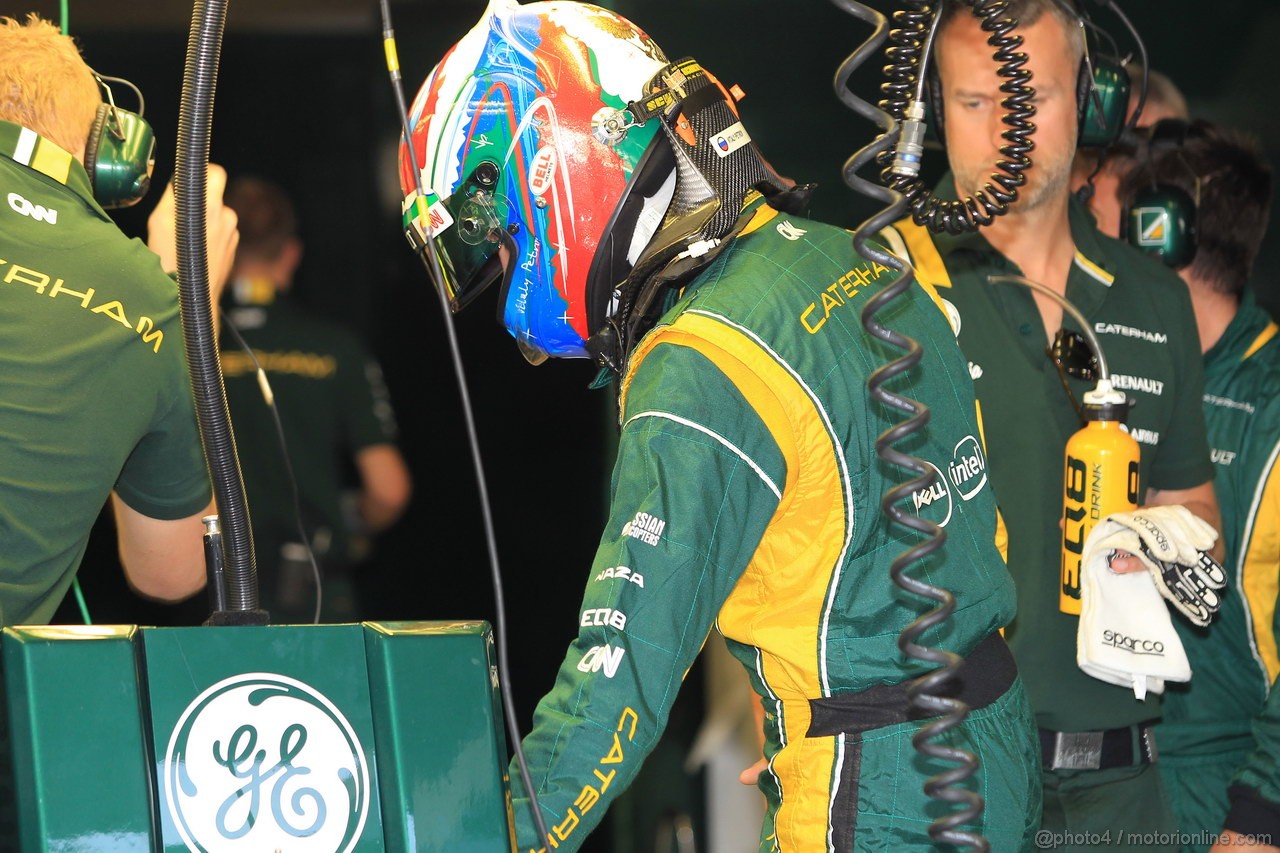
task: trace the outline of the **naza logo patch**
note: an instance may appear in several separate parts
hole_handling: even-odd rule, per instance
[[[198,851],[237,850],[281,850],[323,853],[350,853],[364,832],[370,797],[369,770],[364,750],[348,720],[327,697],[300,681],[273,673],[246,673],[224,679],[202,692],[184,710],[170,737],[162,768],[164,791],[169,816],[189,849]]]

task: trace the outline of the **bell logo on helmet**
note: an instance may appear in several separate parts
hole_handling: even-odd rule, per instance
[[[555,147],[549,145],[543,147],[537,151],[529,167],[529,190],[535,196],[541,196],[553,185],[557,156]]]
[[[252,849],[347,853],[355,848],[364,832],[371,796],[369,769],[363,747],[347,719],[329,699],[307,684],[275,673],[244,673],[222,680],[202,692],[184,710],[172,732],[162,766],[164,794],[169,816],[186,846],[195,850]]]

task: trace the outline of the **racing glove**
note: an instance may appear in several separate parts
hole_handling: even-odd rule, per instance
[[[1098,525],[1101,536],[1114,536],[1112,558],[1123,555],[1116,552],[1122,549],[1137,557],[1147,568],[1159,593],[1194,624],[1206,627],[1223,602],[1218,592],[1226,586],[1226,575],[1221,565],[1207,553],[1217,539],[1217,532],[1207,523],[1181,505],[1144,507],[1130,512],[1110,514]]]

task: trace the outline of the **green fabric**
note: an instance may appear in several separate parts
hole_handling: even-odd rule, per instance
[[[981,755],[988,786],[992,779],[999,780],[986,793],[982,826],[964,825],[966,831],[980,831],[990,843],[992,853],[1013,853],[1035,849],[1034,841],[1041,824],[1041,785],[1037,745],[1025,736],[1033,724],[1022,686],[1018,683],[1001,700],[979,711],[972,711],[961,737],[947,737],[946,743]],[[914,724],[902,724],[867,733],[861,738],[856,850],[892,851],[916,849],[947,850],[955,848],[925,844],[929,821],[943,811],[924,794],[922,780],[954,767],[916,755],[910,739],[920,728]],[[1020,750],[1015,761],[992,754],[991,745],[1004,739]],[[1021,797],[991,797],[990,790],[1018,791]],[[965,785],[983,795],[981,776]]]
[[[209,502],[210,490],[198,437],[184,354],[176,284],[161,271],[157,257],[139,241],[127,239],[90,197],[83,167],[75,163],[67,186],[10,158],[20,127],[0,121],[0,182],[8,201],[0,206],[0,324],[5,331],[0,351],[0,577],[0,624],[44,623],[51,617],[79,566],[92,525],[113,487],[128,506],[153,519],[178,519],[197,513]],[[36,215],[30,204],[55,212],[53,221]]]
[[[569,649],[553,689],[540,703],[524,747],[542,810],[558,851],[575,851],[658,739],[680,683],[714,625],[724,632],[769,713],[767,753],[775,763],[761,778],[774,821],[780,786],[791,803],[829,797],[832,779],[790,778],[777,769],[783,754],[801,745],[828,762],[845,748],[845,736],[809,739],[790,715],[807,713],[809,699],[899,682],[922,666],[904,661],[895,644],[900,630],[926,608],[890,583],[889,565],[916,535],[885,522],[877,503],[891,481],[906,479],[874,458],[872,443],[894,416],[868,403],[865,382],[871,371],[895,354],[870,339],[859,326],[860,309],[891,275],[854,255],[848,233],[814,222],[781,215],[737,239],[700,275],[640,348],[650,347],[628,385],[608,522],[586,584],[579,637]],[[947,320],[922,290],[914,287],[882,314],[889,324],[922,341],[924,364],[895,386],[928,402],[934,418],[910,445],[949,477],[947,496],[924,509],[947,521],[947,549],[926,561],[928,577],[956,593],[958,610],[933,641],[964,654],[1012,617],[1014,589],[994,543],[994,502],[980,458],[960,472],[957,447],[977,447],[974,402]],[[1038,754],[1021,690],[1015,687],[990,715],[964,729],[985,762],[978,782],[989,800],[987,826],[1012,838],[1039,812],[1034,792]],[[770,426],[741,383],[781,366],[789,378],[772,387],[792,417],[819,407],[826,419],[811,433],[821,450],[789,467],[787,449],[799,439],[792,429]],[[905,734],[872,750],[872,769],[921,785]],[[514,763],[510,772],[520,851],[539,850],[524,790]],[[933,849],[919,822],[913,834],[900,829],[895,849]],[[786,850],[827,850],[825,823]],[[696,349],[719,334],[744,344],[738,355]],[[800,569],[833,544],[836,550],[824,574]],[[823,470],[844,470],[839,486],[820,489],[812,480]],[[895,813],[919,821],[924,805],[905,796]],[[776,677],[775,658],[791,662],[791,680]],[[827,684],[804,680],[825,666]],[[801,404],[786,396],[797,385],[805,390]],[[675,332],[700,327],[695,342]],[[811,659],[797,649],[822,649]],[[867,815],[873,825],[890,815]]]
[[[1280,336],[1276,335],[1246,358],[1256,341],[1274,324],[1248,293],[1238,312],[1216,345],[1205,356],[1205,417],[1216,471],[1215,486],[1222,514],[1229,588],[1222,607],[1208,630],[1174,619],[1194,674],[1191,683],[1169,685],[1166,692],[1164,723],[1158,728],[1161,751],[1168,756],[1222,756],[1237,749],[1241,738],[1251,743],[1251,727],[1257,727],[1256,749],[1244,764],[1240,781],[1277,806],[1277,838],[1280,829],[1280,702],[1267,699],[1272,677],[1257,650],[1260,638],[1275,638],[1277,624],[1254,626],[1242,581],[1242,560],[1251,549],[1271,581],[1270,600],[1258,603],[1275,612],[1275,577],[1280,570],[1280,518],[1275,508],[1259,505],[1261,485],[1280,478],[1276,457],[1280,444]],[[1212,801],[1220,807],[1208,829],[1220,830],[1228,809],[1225,784]]]
[[[1151,764],[1102,770],[1044,772],[1043,780],[1044,801],[1042,826],[1035,848],[1070,853],[1089,853],[1097,850],[1116,849],[1139,853],[1178,850],[1177,824],[1169,804],[1169,798],[1157,767]]]
[[[343,488],[353,474],[353,457],[363,448],[395,441],[395,422],[378,367],[350,330],[308,315],[283,294],[269,305],[243,307],[227,312],[266,371],[276,401],[297,485],[304,523],[313,541],[320,530],[330,544],[323,552],[339,564],[350,561],[350,534],[340,506]],[[224,376],[259,558],[265,567],[277,565],[283,543],[298,541],[292,494],[273,419],[260,390],[252,361],[229,334],[222,338]]]
[[[1235,749],[1228,740],[1223,742],[1219,751],[1206,755],[1173,755],[1161,744],[1162,752],[1158,767],[1182,837],[1180,849],[1183,853],[1207,853],[1213,842],[1213,837],[1221,833],[1229,805],[1228,788],[1235,773],[1247,756],[1251,740],[1246,736],[1246,748],[1240,749],[1240,738],[1235,739]]]
[[[988,275],[1021,273],[979,234],[932,237],[952,283],[939,293],[956,307],[960,320],[959,344],[968,359],[985,421],[993,481],[1010,536],[1009,567],[1018,588],[1018,617],[1007,632],[1040,726],[1059,731],[1109,730],[1160,716],[1160,698],[1154,693],[1141,703],[1130,690],[1089,677],[1076,666],[1077,617],[1059,611],[1063,459],[1066,442],[1080,424],[1045,348],[1046,332],[1030,291],[1020,286],[988,283]],[[1197,332],[1185,284],[1171,272],[1126,245],[1098,233],[1085,209],[1073,199],[1070,210],[1071,235],[1081,256],[1115,280],[1109,287],[1078,257],[1069,272],[1066,296],[1092,323],[1118,385],[1136,402],[1128,423],[1141,448],[1141,489],[1179,490],[1197,486],[1213,477],[1202,419],[1197,416],[1204,381]],[[1070,379],[1077,400],[1090,385]],[[1079,328],[1068,315],[1064,326]]]

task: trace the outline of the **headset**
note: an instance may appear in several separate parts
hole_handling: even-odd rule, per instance
[[[1181,151],[1189,136],[1195,133],[1190,123],[1179,118],[1166,118],[1151,126],[1148,140],[1137,168],[1146,170],[1151,179],[1148,186],[1136,192],[1123,212],[1120,221],[1121,237],[1143,252],[1157,257],[1166,265],[1174,269],[1185,267],[1194,259],[1197,247],[1197,224],[1201,179],[1182,156]],[[1190,193],[1178,186],[1156,181],[1153,166],[1156,156],[1169,151],[1177,151],[1177,158],[1193,180],[1194,191]]]
[[[152,129],[142,116],[145,106],[141,93],[135,85],[123,79],[100,75],[95,72],[94,77],[104,94],[104,102],[98,106],[86,145],[84,163],[95,198],[103,208],[120,208],[132,206],[142,199],[148,191],[154,166],[155,137]],[[108,81],[119,83],[132,89],[139,101],[139,111],[135,113],[117,107]]]
[[[1090,32],[1106,34],[1092,22],[1076,0],[1055,0],[1058,6],[1067,12],[1080,28],[1084,51],[1077,78],[1076,95],[1078,126],[1078,147],[1106,148],[1117,142],[1124,128],[1131,87],[1129,75],[1120,60],[1090,49]],[[942,90],[936,63],[932,63],[926,77],[926,101],[938,142],[945,142]],[[1114,4],[1108,4],[1116,12]]]

